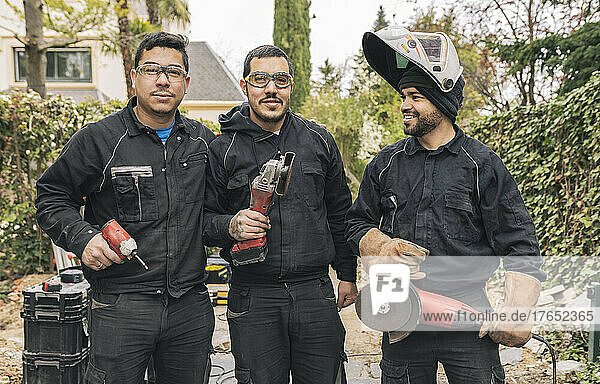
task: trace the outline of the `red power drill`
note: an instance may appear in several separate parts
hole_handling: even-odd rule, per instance
[[[268,161],[262,166],[260,171],[253,181],[251,187],[251,194],[250,209],[265,215],[267,215],[272,202],[274,193],[280,196],[284,195],[288,188],[295,156],[294,152],[287,152],[278,159],[272,159]],[[242,241],[235,243],[231,250],[232,264],[236,266],[260,262],[264,261],[268,250],[266,242],[266,235],[262,238]]]
[[[102,228],[102,237],[106,240],[110,247],[121,259],[131,261],[134,257],[146,270],[150,269],[138,255],[137,244],[135,241],[115,219],[110,219]]]

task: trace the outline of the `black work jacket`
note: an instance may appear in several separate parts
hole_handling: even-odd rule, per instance
[[[179,297],[193,286],[203,281],[206,258],[202,240],[202,213],[208,145],[214,137],[213,133],[199,122],[183,117],[177,112],[171,134],[164,146],[154,130],[141,124],[132,112],[137,100],[134,96],[124,109],[95,123],[89,124],[73,135],[54,164],[38,180],[36,205],[38,222],[56,244],[80,257],[89,240],[100,231],[101,226],[110,219],[116,219],[137,243],[140,256],[149,267],[148,272],[136,261],[113,265],[99,272],[84,267],[85,275],[94,289],[111,293],[168,291],[172,296]],[[85,216],[82,220],[79,210],[85,204]]]
[[[378,228],[387,235],[409,240],[429,249],[430,255],[420,266],[427,275],[426,279],[414,282],[419,288],[455,298],[474,306],[485,307],[489,306],[484,291],[485,283],[496,269],[502,256],[505,269],[529,274],[543,281],[546,275],[538,269],[542,263],[534,226],[515,181],[501,160],[491,149],[480,142],[465,135],[461,129],[454,125],[456,133],[452,141],[434,151],[427,150],[413,137],[406,138],[384,148],[366,167],[358,196],[348,213],[346,234],[350,244],[358,253],[358,244],[365,233],[372,228]]]
[[[341,280],[355,281],[356,267],[356,257],[350,251],[344,237],[344,216],[351,203],[351,195],[347,184],[341,156],[332,136],[327,130],[288,111],[279,135],[263,130],[250,120],[248,103],[244,103],[219,118],[223,132],[210,145],[205,204],[205,243],[222,247],[221,256],[227,260],[231,260],[229,251],[234,243],[228,232],[229,220],[239,211],[248,208],[250,203],[250,185],[264,163],[288,151],[294,152],[296,156],[288,189],[284,196],[275,196],[269,214],[272,229],[267,231],[268,251],[265,262],[233,267],[232,284],[261,284],[301,281],[327,275],[330,263]]]

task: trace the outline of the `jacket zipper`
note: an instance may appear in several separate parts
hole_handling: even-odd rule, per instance
[[[134,183],[136,187],[138,199],[139,217],[139,221],[142,221],[142,210],[141,195],[139,185],[139,180],[137,175],[135,175],[131,177],[133,177]]]
[[[394,227],[395,217],[397,210],[398,206],[397,204],[397,200],[395,195],[392,195],[391,194],[390,199],[394,205],[394,209],[392,213],[391,228],[392,235],[394,232]]]

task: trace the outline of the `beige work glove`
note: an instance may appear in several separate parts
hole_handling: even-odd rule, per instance
[[[410,270],[410,280],[418,280],[423,278],[427,275],[419,270],[420,263],[429,255],[429,251],[422,247],[411,242],[398,238],[391,238],[375,228],[371,228],[361,239],[359,243],[359,250],[362,261],[367,271],[371,264],[390,263],[401,263],[407,265]]]
[[[506,271],[505,278],[504,303],[498,310],[498,314],[505,313],[508,320],[504,322],[498,320],[484,323],[479,333],[479,337],[483,337],[489,333],[490,337],[494,342],[511,347],[520,347],[527,343],[532,336],[531,332],[533,325],[531,318],[529,316],[531,311],[537,303],[541,290],[541,282],[534,277],[523,273],[512,271]],[[526,313],[529,320],[523,321],[514,321],[519,317]]]

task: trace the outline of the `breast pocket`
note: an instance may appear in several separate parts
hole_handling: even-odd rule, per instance
[[[239,173],[231,177],[228,182],[227,187],[227,191],[229,203],[234,209],[245,209],[249,207],[250,203],[250,189],[249,178],[247,174],[243,173]]]
[[[302,189],[303,197],[309,207],[314,210],[319,209],[324,202],[325,173],[319,163],[302,162],[301,164],[303,181],[302,179]]]
[[[407,229],[409,225],[409,221],[405,211],[407,201],[405,198],[397,197],[399,195],[387,192],[382,196],[380,202],[382,209],[382,213],[380,221],[380,230],[390,235],[404,237],[408,236]]]
[[[481,231],[476,224],[475,216],[475,212],[468,192],[464,191],[447,191],[445,195],[444,221],[444,225],[447,236],[450,239],[468,242],[474,242],[480,237]]]
[[[111,177],[119,219],[121,221],[133,222],[138,221],[150,221],[158,219],[158,207],[156,197],[156,191],[151,166],[120,166],[111,168]]]
[[[179,169],[180,179],[182,183],[182,191],[185,203],[193,203],[202,200],[204,195],[205,171],[207,159],[207,152],[197,152],[199,153],[187,154],[179,158]]]

